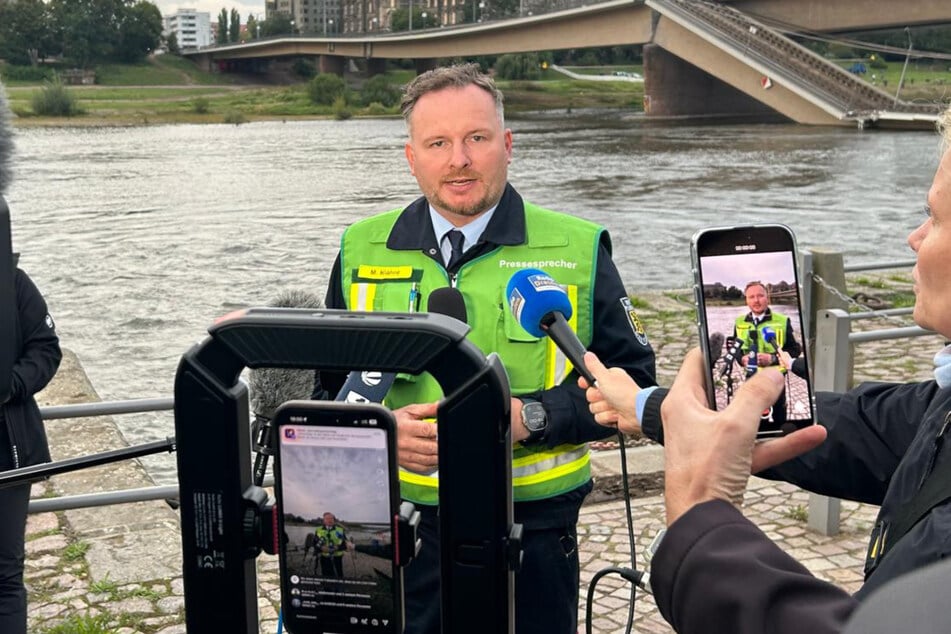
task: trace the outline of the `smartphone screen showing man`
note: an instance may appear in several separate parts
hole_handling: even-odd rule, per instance
[[[786,386],[776,403],[762,414],[760,436],[779,435],[813,423],[813,401],[809,376],[802,319],[800,290],[797,272],[795,242],[788,229],[778,225],[703,230],[694,238],[694,258],[697,275],[698,305],[704,347],[710,373],[708,380],[712,405],[721,410],[727,406],[742,382],[764,368],[774,367],[785,375]]]
[[[276,462],[281,549],[282,606],[289,631],[298,634],[325,632],[397,632],[400,619],[396,618],[399,571],[394,564],[392,525],[394,514],[387,423],[371,413],[353,410],[332,412],[285,412],[278,416],[278,456]]]

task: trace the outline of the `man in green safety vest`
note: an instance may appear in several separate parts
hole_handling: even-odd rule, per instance
[[[507,305],[506,285],[516,271],[535,268],[544,270],[566,291],[574,311],[568,322],[584,346],[623,369],[641,386],[655,385],[654,354],[611,257],[611,239],[603,226],[527,202],[508,182],[508,166],[512,157],[512,132],[504,126],[503,95],[475,63],[428,70],[406,86],[401,107],[409,134],[403,150],[423,196],[406,206],[355,222],[344,232],[325,300],[327,308],[363,311],[411,311],[424,309],[432,291],[452,286],[463,296],[470,331],[466,337],[486,354],[495,352],[504,363],[510,386],[514,519],[524,527],[522,566],[515,576],[516,634],[576,634],[580,569],[576,527],[579,508],[592,487],[588,442],[613,434],[594,421],[571,364],[550,340],[533,336],[521,326]],[[406,634],[440,633],[438,499],[438,443],[434,421],[442,391],[431,375],[417,376],[398,375],[384,401],[396,414],[402,498],[413,502],[421,514],[422,550],[405,572]],[[346,375],[320,372],[323,390],[315,390],[315,398],[326,398],[340,390]]]
[[[315,529],[315,548],[320,568],[320,574],[325,577],[332,578],[343,578],[343,558],[348,550],[353,548],[352,541],[348,538],[345,530],[341,525],[337,524],[335,514],[326,511],[323,515],[323,523]],[[318,572],[315,565],[315,574]]]
[[[743,290],[749,312],[736,317],[733,336],[742,341],[744,353],[740,361],[750,375],[760,368],[771,366],[780,366],[783,372],[788,371],[790,363],[802,353],[801,344],[795,339],[793,324],[788,317],[771,309],[769,288],[762,282],[757,280],[748,283]],[[787,421],[786,402],[786,390],[784,389],[772,408],[771,421],[779,426]]]

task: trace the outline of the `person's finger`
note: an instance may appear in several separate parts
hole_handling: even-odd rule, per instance
[[[597,388],[593,387],[590,387],[586,389],[585,395],[586,399],[592,406],[597,403],[604,401],[604,397],[601,391]]]
[[[678,409],[686,407],[688,411],[700,408],[707,409],[707,401],[704,383],[705,364],[700,348],[694,348],[688,352],[674,381],[667,399],[665,399],[665,405],[668,400],[676,403]]]
[[[595,379],[599,380],[608,372],[608,368],[600,361],[596,354],[588,350],[584,355],[584,363],[587,368]]]
[[[726,411],[735,412],[745,420],[748,414],[755,413],[758,421],[759,414],[774,404],[784,388],[785,384],[784,375],[777,369],[764,368],[744,383],[736,393],[732,402]]]
[[[772,439],[757,444],[754,448],[751,472],[755,473],[782,463],[815,448],[825,440],[827,433],[826,428],[820,425],[811,425],[781,438]]]

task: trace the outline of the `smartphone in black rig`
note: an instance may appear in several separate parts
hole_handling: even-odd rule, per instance
[[[706,386],[711,407],[720,410],[727,406],[742,383],[762,368],[773,367],[784,373],[786,386],[779,399],[762,413],[758,437],[778,436],[814,423],[815,409],[803,319],[795,237],[788,227],[778,224],[732,227],[705,228],[694,235],[691,244],[699,329],[707,369]]]
[[[286,630],[294,634],[400,634],[403,630],[402,591],[402,569],[394,564],[394,525],[399,505],[394,419],[392,413],[380,405],[291,400],[275,412],[275,491],[277,502],[282,608]]]

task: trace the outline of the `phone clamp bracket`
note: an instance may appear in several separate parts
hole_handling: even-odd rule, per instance
[[[405,501],[400,505],[396,523],[396,532],[394,538],[396,544],[395,553],[397,566],[406,568],[418,554],[421,546],[421,540],[418,536],[418,529],[422,516],[413,503]]]

